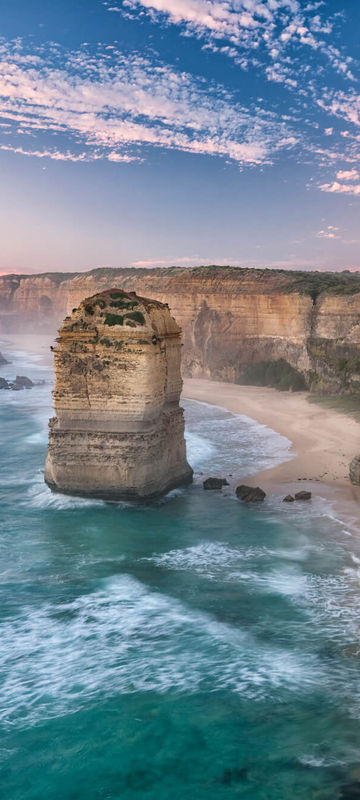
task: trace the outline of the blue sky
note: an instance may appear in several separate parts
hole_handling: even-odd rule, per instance
[[[351,0],[116,0],[1,0],[0,73],[0,271],[85,270],[96,266],[225,264],[316,269],[360,269],[360,117],[359,62],[360,2]]]

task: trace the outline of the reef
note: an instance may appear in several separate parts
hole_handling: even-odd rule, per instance
[[[87,297],[67,316],[60,330],[55,351],[55,384],[53,402],[56,415],[49,423],[49,446],[44,479],[52,489],[62,492],[111,500],[135,499],[142,500],[156,497],[192,480],[192,471],[186,460],[183,411],[179,404],[182,383],[180,370],[181,356],[181,330],[165,304],[114,288]]]

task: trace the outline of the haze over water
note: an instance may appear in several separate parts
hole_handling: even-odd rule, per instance
[[[3,375],[28,374],[34,379],[45,378],[47,383],[30,391],[1,393],[0,420],[5,458],[1,460],[1,775],[2,796],[12,800],[114,799],[223,798],[280,799],[337,798],[341,786],[354,779],[359,766],[359,666],[358,643],[360,547],[357,540],[320,498],[309,506],[284,507],[279,498],[270,498],[259,508],[244,507],[228,489],[221,494],[203,491],[199,474],[195,486],[171,494],[161,503],[147,507],[106,504],[52,494],[42,481],[47,442],[47,421],[51,411],[51,372],[38,357],[21,352],[11,354],[13,364],[1,370]],[[203,404],[186,402],[188,455],[196,470],[205,474],[250,473],[287,455],[287,441],[253,422]]]

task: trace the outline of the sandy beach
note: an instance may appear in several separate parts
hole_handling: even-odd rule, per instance
[[[351,485],[348,474],[350,461],[360,449],[360,425],[352,418],[333,410],[329,410],[309,403],[305,392],[294,393],[278,391],[270,388],[244,386],[202,379],[184,379],[183,395],[187,398],[221,406],[234,413],[246,415],[271,428],[291,441],[290,452],[294,453],[294,458],[266,471],[258,473],[255,477],[258,485],[283,491],[297,491],[306,487],[319,492],[322,483],[322,493],[330,494],[336,499],[360,501],[360,489]],[[254,476],[248,481],[254,484]],[[247,476],[238,476],[245,480]]]

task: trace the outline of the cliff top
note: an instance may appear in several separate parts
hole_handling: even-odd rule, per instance
[[[137,278],[141,280],[146,277],[155,283],[163,285],[164,289],[171,287],[172,291],[183,290],[184,280],[197,284],[201,282],[211,282],[217,290],[227,292],[238,288],[245,293],[268,293],[275,292],[308,294],[315,300],[317,296],[323,293],[338,294],[351,294],[360,293],[360,272],[351,272],[347,270],[340,272],[298,271],[266,268],[262,269],[210,265],[198,267],[138,268],[96,268],[87,272],[70,273],[54,272],[20,275],[4,275],[0,277],[0,283],[14,290],[23,281],[40,279],[53,282],[57,286],[67,282],[76,284],[87,283],[90,287],[92,282],[104,280],[104,282],[114,279],[114,282]]]

